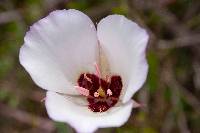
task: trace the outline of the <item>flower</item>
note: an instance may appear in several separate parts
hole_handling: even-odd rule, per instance
[[[121,15],[110,15],[101,20],[97,26],[97,32],[94,25],[88,16],[79,11],[72,9],[68,10],[58,10],[54,11],[44,18],[34,24],[26,34],[24,40],[24,45],[21,47],[19,56],[20,62],[30,75],[35,83],[40,87],[47,90],[45,104],[49,117],[56,121],[65,122],[69,124],[76,129],[77,132],[94,132],[96,129],[106,127],[117,127],[122,125],[128,120],[135,102],[131,98],[136,91],[140,89],[146,79],[148,68],[148,66],[145,55],[145,51],[148,39],[148,35],[146,31],[130,20]]]

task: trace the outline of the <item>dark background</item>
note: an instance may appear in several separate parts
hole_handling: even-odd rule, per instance
[[[28,74],[19,63],[18,56],[20,47],[23,43],[23,38],[26,32],[33,23],[46,16],[50,12],[56,9],[64,9],[74,8],[82,11],[92,18],[94,23],[98,23],[100,19],[110,14],[122,14],[138,23],[147,30],[150,35],[150,39],[147,51],[147,55],[149,66],[149,71],[148,78],[142,89],[134,95],[134,99],[146,105],[142,108],[134,109],[132,115],[126,124],[119,128],[115,128],[101,129],[96,132],[101,133],[191,133],[200,133],[200,41],[200,0],[0,0],[0,133],[70,133],[75,131],[66,124],[51,121],[47,116],[44,104],[41,100],[45,97],[45,91],[37,87],[33,82]]]

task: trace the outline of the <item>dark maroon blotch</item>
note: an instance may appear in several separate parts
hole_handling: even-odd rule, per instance
[[[109,82],[93,74],[87,73],[83,74],[81,74],[78,80],[78,84],[79,86],[89,90],[89,94],[90,94],[87,98],[89,105],[88,104],[89,109],[93,111],[94,112],[104,112],[108,110],[108,109],[112,107],[118,102],[119,98],[122,89],[123,83],[122,85],[122,80],[120,76],[116,76],[116,75],[111,77]],[[105,97],[100,97],[102,96],[96,97],[94,97],[94,93],[98,91],[97,90],[101,87],[103,89],[106,95]],[[109,88],[112,92],[112,95],[110,96],[107,94],[106,93]]]

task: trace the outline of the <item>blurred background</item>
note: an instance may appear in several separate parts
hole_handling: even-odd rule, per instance
[[[41,101],[45,96],[45,91],[36,86],[28,74],[19,63],[18,56],[20,47],[23,43],[23,38],[26,32],[32,24],[49,14],[52,11],[56,9],[65,9],[74,8],[82,11],[92,18],[94,23],[98,23],[100,19],[110,14],[122,14],[133,20],[143,27],[147,29],[150,35],[150,39],[147,51],[147,55],[149,66],[149,71],[148,78],[143,87],[133,98],[139,102],[146,105],[146,107],[134,109],[132,115],[127,123],[121,127],[117,128],[99,129],[96,133],[200,133],[200,0],[0,0],[0,133],[74,133],[75,131],[69,126],[63,123],[54,122],[48,118],[43,102]]]

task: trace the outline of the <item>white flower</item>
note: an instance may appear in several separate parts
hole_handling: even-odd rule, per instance
[[[148,67],[145,55],[145,51],[148,39],[148,35],[146,31],[130,20],[121,15],[111,15],[101,20],[97,26],[97,32],[90,18],[81,12],[73,9],[69,10],[60,10],[54,11],[47,16],[31,26],[24,39],[24,45],[21,47],[19,56],[20,62],[28,72],[36,84],[40,87],[47,90],[45,105],[49,116],[55,121],[66,122],[76,129],[77,132],[94,132],[96,129],[106,127],[117,127],[123,125],[128,119],[135,102],[131,98],[136,91],[140,89],[146,79]],[[98,64],[94,65],[95,61]]]

